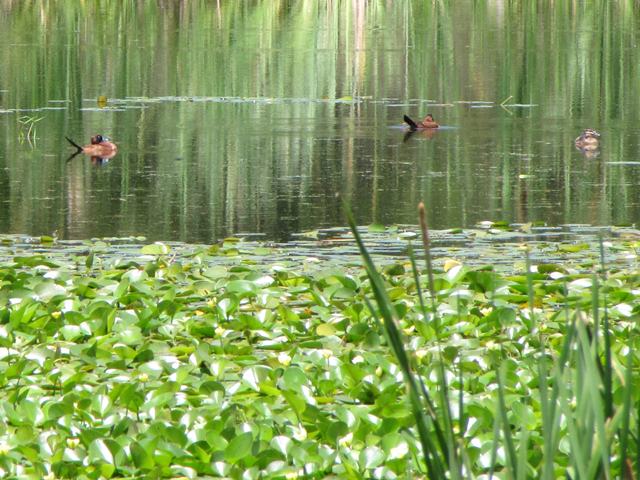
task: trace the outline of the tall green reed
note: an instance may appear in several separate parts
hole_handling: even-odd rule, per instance
[[[550,348],[540,326],[546,317],[536,310],[537,292],[529,252],[525,251],[526,269],[527,308],[521,311],[521,319],[537,343],[537,388],[533,399],[519,397],[518,401],[536,405],[540,419],[538,430],[543,440],[541,446],[530,442],[532,433],[522,419],[518,419],[511,409],[504,365],[496,367],[496,399],[493,447],[489,469],[471,465],[469,447],[473,439],[465,437],[465,411],[462,370],[458,372],[460,385],[457,418],[453,418],[450,406],[449,389],[441,350],[442,327],[438,315],[438,298],[425,210],[421,202],[419,214],[427,274],[429,306],[420,283],[420,272],[411,247],[409,253],[420,308],[424,321],[430,322],[435,332],[436,351],[440,354],[436,366],[437,384],[430,390],[415,369],[415,364],[398,327],[398,315],[386,291],[384,279],[378,271],[359,234],[351,213],[346,209],[348,221],[363,259],[377,307],[367,302],[373,317],[384,326],[385,336],[403,372],[429,478],[473,478],[481,473],[513,479],[538,478],[551,479],[560,477],[586,479],[615,478],[634,479],[638,476],[640,427],[638,423],[640,404],[632,395],[634,352],[630,341],[624,361],[614,365],[612,357],[612,335],[606,303],[606,289],[602,285],[606,270],[602,252],[601,277],[594,275],[592,281],[590,311],[584,311],[578,303],[573,303],[564,283],[564,306],[551,316],[565,325],[564,339],[559,349]],[[613,378],[614,366],[618,376],[618,389],[614,397]],[[504,465],[499,465],[497,452],[501,448],[504,452]],[[635,460],[629,455],[635,444]]]
[[[355,221],[347,208],[347,218],[362,256],[378,309],[368,302],[369,309],[376,320],[384,325],[384,330],[387,340],[397,359],[408,387],[409,396],[422,448],[423,458],[430,478],[466,478],[459,451],[461,443],[459,436],[455,430],[448,399],[446,377],[441,357],[439,361],[438,378],[441,387],[434,396],[426,387],[421,377],[414,373],[411,357],[404,347],[404,342],[397,326],[397,313],[386,291],[384,280],[378,271],[358,232]],[[423,312],[424,319],[428,320],[428,312],[421,294],[420,302]],[[436,301],[434,294],[432,275],[429,280],[429,289],[432,293],[432,302]],[[419,292],[420,288],[418,270],[414,268],[414,277]],[[412,255],[412,263],[416,261]],[[426,230],[426,221],[423,226]],[[462,397],[458,400],[462,403]]]

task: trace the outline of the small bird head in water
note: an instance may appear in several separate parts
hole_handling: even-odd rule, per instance
[[[586,149],[590,148],[593,149],[598,147],[599,143],[600,133],[593,129],[588,128],[584,130],[580,136],[575,139],[575,147],[582,149]]]

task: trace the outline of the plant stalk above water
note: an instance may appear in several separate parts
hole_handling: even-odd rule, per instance
[[[526,322],[530,333],[537,343],[535,354],[538,358],[537,397],[514,400],[506,362],[496,369],[495,436],[489,471],[489,478],[502,471],[506,478],[519,479],[531,478],[531,459],[542,453],[539,465],[541,478],[552,479],[557,477],[558,465],[568,459],[567,478],[613,478],[616,472],[626,479],[634,479],[633,464],[628,456],[629,444],[633,441],[640,459],[638,440],[630,432],[640,405],[633,403],[631,377],[633,365],[632,344],[624,367],[611,365],[612,340],[607,306],[604,304],[603,328],[589,327],[582,321],[585,315],[591,314],[593,322],[599,323],[599,306],[601,299],[607,299],[606,291],[596,277],[592,277],[591,309],[584,311],[571,304],[569,293],[565,292],[565,309],[555,316],[565,316],[566,333],[558,353],[550,350],[545,331],[547,322],[556,320],[536,311],[533,305],[543,305],[538,293],[539,275],[534,275],[528,250],[526,254],[526,302],[520,311],[520,320]],[[386,292],[385,281],[377,271],[351,216],[347,213],[351,228],[363,258],[378,309],[367,302],[374,318],[382,317],[386,337],[399,363],[409,390],[409,396],[423,450],[424,460],[431,477],[438,478],[444,473],[448,478],[471,478],[478,474],[467,459],[474,457],[462,428],[456,433],[449,408],[448,389],[440,341],[447,336],[436,326],[435,350],[439,352],[436,365],[437,379],[433,403],[431,391],[420,374],[412,369],[413,362],[397,327],[398,318],[393,304]],[[539,433],[544,439],[542,452],[536,453],[535,434],[525,420],[518,418],[513,409],[514,401],[532,409],[538,403],[542,419]],[[420,204],[419,212],[435,326],[437,315],[434,276],[424,204]],[[622,381],[618,406],[614,405],[612,373],[619,370]],[[417,294],[421,297],[419,278],[411,249],[409,249]],[[458,417],[460,428],[464,417],[464,403],[460,396]],[[500,466],[497,453],[502,445],[506,463]],[[605,347],[603,361],[597,346],[602,341]],[[513,361],[506,352],[501,349],[500,359]],[[424,301],[420,297],[419,302],[425,315]],[[460,370],[460,389],[464,380]],[[496,308],[497,302],[491,301],[492,308]],[[564,450],[568,444],[570,450],[568,454]],[[555,356],[554,364],[547,364]]]

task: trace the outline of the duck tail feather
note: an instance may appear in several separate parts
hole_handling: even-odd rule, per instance
[[[404,115],[404,120],[409,126],[412,131],[418,129],[418,125],[409,117],[406,115]]]
[[[81,152],[83,149],[83,147],[79,145],[72,140],[68,137],[65,136],[66,140],[78,150],[78,152]]]

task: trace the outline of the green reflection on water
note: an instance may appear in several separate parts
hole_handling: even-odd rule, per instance
[[[286,238],[290,232],[343,223],[338,195],[349,200],[360,223],[414,223],[417,201],[425,200],[434,228],[469,226],[482,219],[528,222],[612,224],[637,221],[640,214],[637,117],[640,58],[636,47],[639,28],[633,1],[538,2],[520,1],[417,1],[409,2],[333,1],[210,2],[201,1],[3,2],[0,8],[0,119],[0,231],[39,234],[57,231],[62,238],[141,234],[152,238],[209,241],[234,232],[262,232],[269,238]],[[95,132],[109,135],[121,146],[117,156],[99,169],[83,157],[66,162],[69,150],[65,134],[84,144]],[[429,110],[447,129],[406,139],[399,126],[404,113],[418,118]],[[598,157],[586,158],[573,148],[573,140],[586,126],[601,130],[603,142]],[[20,142],[20,115],[42,116],[34,143]],[[97,104],[101,94],[110,98],[105,109]]]

